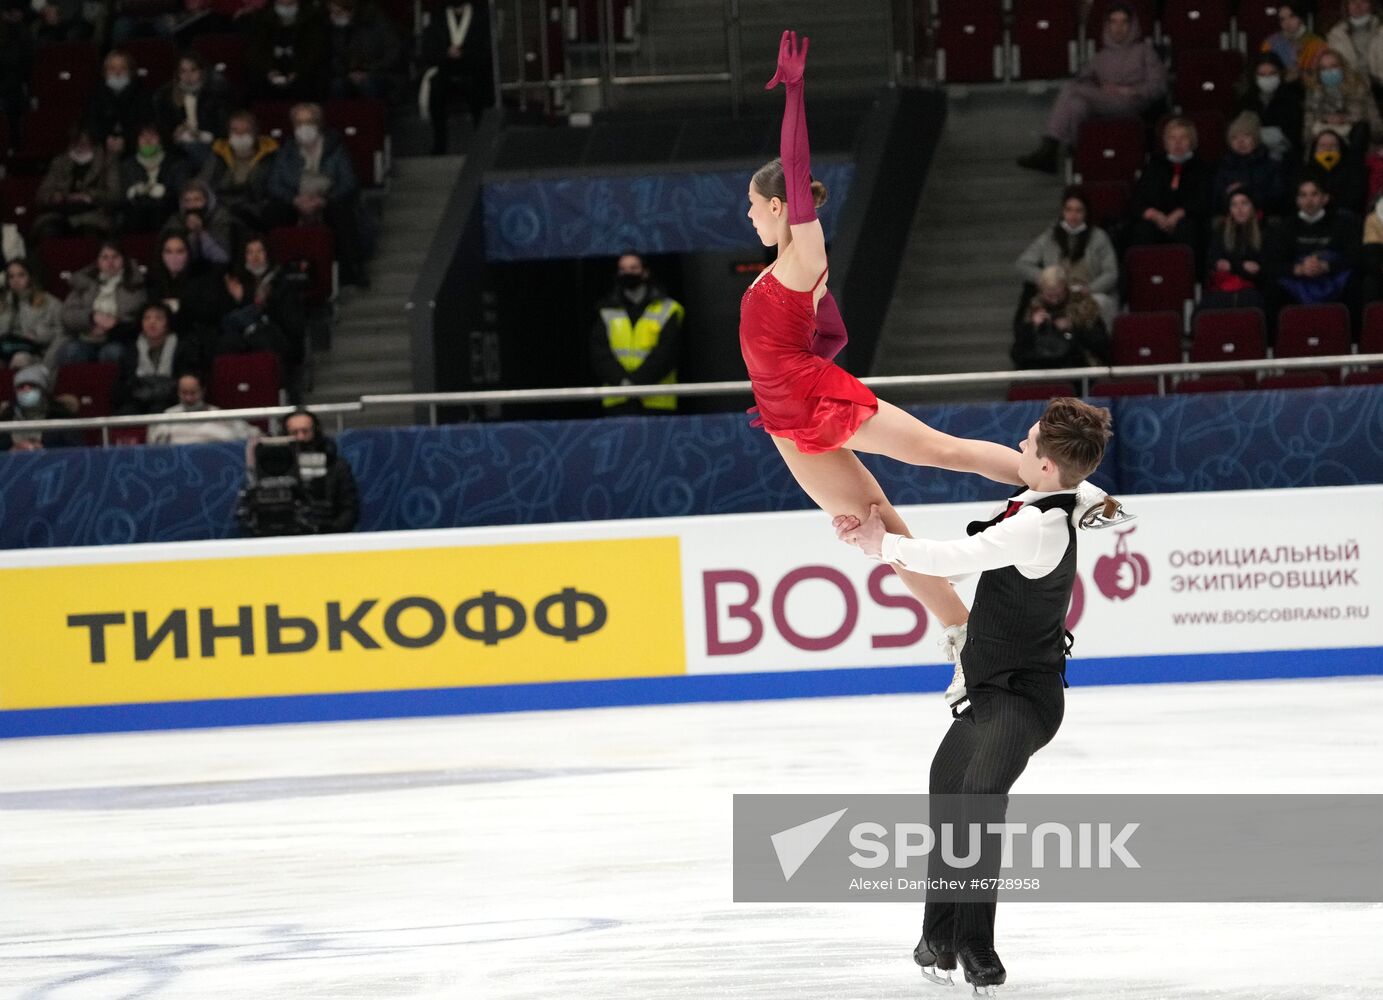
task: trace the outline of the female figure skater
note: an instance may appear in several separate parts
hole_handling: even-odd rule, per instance
[[[855,451],[882,454],[906,463],[980,474],[1002,483],[1019,484],[1017,451],[999,444],[958,438],[939,432],[877,396],[831,360],[845,343],[845,328],[838,309],[825,284],[828,269],[824,235],[814,209],[825,201],[825,187],[811,179],[802,82],[809,41],[787,30],[782,35],[776,73],[765,89],[784,83],[787,97],[781,133],[781,157],[757,170],[750,183],[748,216],[765,246],[777,246],[777,259],[747,290],[741,302],[740,342],[761,420],[803,491],[827,514],[866,518],[877,504],[888,532],[907,536],[907,528]],[[909,589],[947,629],[943,648],[955,660],[963,641],[967,611],[948,581],[897,569]],[[953,705],[965,695],[959,665],[946,702]]]

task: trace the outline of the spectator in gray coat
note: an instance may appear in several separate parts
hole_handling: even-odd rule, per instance
[[[1025,282],[1022,300],[1025,304],[1031,299],[1043,270],[1056,265],[1064,266],[1074,292],[1088,292],[1097,304],[1106,327],[1111,327],[1119,309],[1118,288],[1119,275],[1117,255],[1110,237],[1100,228],[1088,223],[1088,199],[1079,187],[1070,187],[1063,193],[1061,216],[1052,227],[1042,232],[1018,258],[1017,267]]]
[[[85,235],[107,236],[113,225],[112,211],[121,197],[118,166],[91,130],[83,126],[75,126],[71,131],[68,151],[53,158],[36,194],[37,214],[30,238],[35,245],[50,236]]]

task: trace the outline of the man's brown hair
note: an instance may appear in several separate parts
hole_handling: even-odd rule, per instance
[[[1111,415],[1107,408],[1092,406],[1076,398],[1062,397],[1051,400],[1039,423],[1037,446],[1037,457],[1050,459],[1059,467],[1062,487],[1075,487],[1099,466],[1111,434]]]

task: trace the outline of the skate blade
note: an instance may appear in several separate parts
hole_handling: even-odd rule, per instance
[[[1099,530],[1121,525],[1136,519],[1138,515],[1129,513],[1124,509],[1122,502],[1111,496],[1107,496],[1101,501],[1086,509],[1079,519],[1079,528],[1086,530]]]
[[[923,967],[921,971],[922,976],[929,981],[935,984],[945,986],[954,986],[955,982],[949,971],[944,972],[940,972],[933,967]]]
[[[988,998],[995,998],[999,997],[998,988],[995,986],[980,986],[972,984],[973,997]]]

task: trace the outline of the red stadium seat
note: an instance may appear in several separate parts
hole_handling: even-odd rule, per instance
[[[1194,255],[1188,246],[1177,244],[1155,246],[1137,246],[1129,249],[1124,260],[1128,284],[1129,309],[1134,312],[1171,311],[1181,313],[1195,296],[1195,270]]]
[[[1189,394],[1234,391],[1241,391],[1247,388],[1246,380],[1242,376],[1234,374],[1217,374],[1215,375],[1205,375],[1184,380],[1177,384],[1174,391],[1179,394]]]
[[[1129,313],[1117,316],[1114,322],[1112,337],[1112,362],[1117,366],[1164,364],[1175,364],[1181,362],[1182,313],[1164,310],[1163,312]]]
[[[1274,357],[1287,358],[1351,354],[1350,317],[1347,308],[1339,302],[1313,305],[1294,305],[1282,307],[1278,317],[1278,331],[1274,349]]]
[[[131,38],[117,47],[128,53],[135,62],[135,72],[138,77],[151,92],[173,79],[176,73],[179,56],[177,48],[171,38]]]
[[[1102,380],[1094,382],[1091,387],[1091,396],[1100,396],[1113,397],[1156,395],[1160,392],[1156,378],[1141,379]]]
[[[1131,193],[1131,184],[1127,181],[1117,180],[1115,181],[1095,181],[1083,185],[1088,203],[1091,224],[1105,228],[1122,221],[1127,214]]]
[[[214,358],[208,396],[214,404],[224,409],[270,407],[279,405],[281,384],[278,357],[272,352],[262,351],[243,354],[223,354]]]
[[[11,175],[0,181],[0,222],[15,225],[23,235],[27,235],[36,214],[36,194],[43,178],[35,176]]]
[[[1177,52],[1174,92],[1174,103],[1185,112],[1208,110],[1227,114],[1233,110],[1236,98],[1236,87],[1244,72],[1244,56],[1236,51],[1193,49]]]
[[[108,439],[110,444],[116,446],[136,446],[146,443],[147,437],[147,426],[141,425],[139,426],[127,426],[111,428],[108,431]]]
[[[1217,111],[1199,110],[1183,115],[1195,125],[1198,140],[1197,155],[1208,163],[1215,164],[1222,160],[1227,150],[1227,140],[1226,133],[1227,125],[1226,116]]]
[[[44,287],[58,297],[65,298],[70,289],[68,283],[72,273],[95,262],[100,248],[100,240],[93,236],[75,236],[71,237],[53,237],[43,240],[38,246],[38,259],[41,266]]]
[[[1230,5],[1228,0],[1167,0],[1163,10],[1160,36],[1169,42],[1173,51],[1192,49],[1228,48],[1232,42]]]
[[[271,101],[256,101],[250,107],[257,120],[261,134],[271,136],[282,144],[286,138],[291,138],[292,128],[290,111],[297,102],[284,100],[273,100]]]
[[[117,241],[124,255],[142,268],[146,272],[158,259],[160,251],[160,234],[156,232],[137,232],[122,234]]]
[[[944,83],[969,83],[990,82],[1002,79],[1004,74],[1004,24],[1000,0],[939,0],[938,21],[935,35],[937,79]]]
[[[97,83],[101,69],[101,59],[99,50],[95,43],[88,41],[62,41],[43,44],[36,51],[31,79],[31,92],[38,108],[46,113],[71,110],[73,117],[83,111]]]
[[[309,266],[309,285],[305,297],[307,304],[315,306],[323,305],[334,298],[338,287],[336,270],[333,233],[326,225],[298,225],[272,228],[267,235],[269,250],[276,262],[284,266],[295,260],[305,260]]]
[[[1052,398],[1064,397],[1077,395],[1077,388],[1074,383],[1054,382],[1027,382],[1010,385],[1007,396],[1008,401],[1045,401]]]
[[[0,403],[6,403],[13,402],[14,398],[13,373],[8,371],[0,372]]]
[[[46,170],[48,161],[66,151],[69,140],[69,130],[80,114],[81,106],[35,110],[27,113],[23,118],[21,147],[16,154],[16,159],[24,159],[33,173],[43,174]]]
[[[247,83],[245,72],[245,55],[249,41],[248,34],[228,33],[198,35],[191,40],[190,47],[201,55],[210,68],[221,74],[236,93],[243,92]]]
[[[1361,371],[1349,372],[1344,376],[1343,383],[1346,386],[1369,385],[1383,385],[1383,367]]]
[[[1209,310],[1198,313],[1194,319],[1190,360],[1196,363],[1235,360],[1254,360],[1266,357],[1265,342],[1265,321],[1263,313],[1257,309],[1231,309],[1227,310]]]
[[[1141,118],[1128,117],[1109,119],[1093,119],[1085,121],[1080,128],[1073,156],[1072,167],[1077,180],[1084,183],[1105,180],[1131,181],[1142,168],[1146,154],[1146,127]]]
[[[1383,301],[1371,303],[1365,307],[1359,349],[1360,354],[1383,354]]]
[[[1262,389],[1278,389],[1321,388],[1332,384],[1332,379],[1325,372],[1310,370],[1312,371],[1293,371],[1280,374],[1263,376],[1259,378],[1258,387]]]
[[[54,389],[54,395],[70,395],[76,398],[79,406],[77,416],[82,417],[110,416],[112,395],[119,373],[119,366],[112,363],[73,363],[63,365],[58,369]]]
[[[1013,79],[1060,79],[1073,75],[1078,67],[1078,26],[1074,5],[1068,0],[1026,0],[1014,6],[1011,30],[1011,75]]]
[[[1264,40],[1280,30],[1276,0],[1239,0],[1236,16],[1239,46],[1244,51],[1255,56],[1259,51]]]
[[[377,187],[384,184],[389,166],[390,140],[388,130],[388,110],[386,102],[372,99],[330,100],[324,110],[326,124],[342,133],[359,182],[362,186]]]

